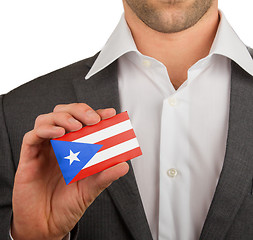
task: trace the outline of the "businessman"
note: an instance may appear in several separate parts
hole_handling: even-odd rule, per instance
[[[253,93],[253,71],[252,50],[247,48],[232,30],[223,13],[218,10],[218,0],[123,0],[124,13],[117,27],[101,52],[94,56],[39,78],[1,97],[0,112],[0,212],[1,220],[0,227],[2,239],[54,239],[167,240],[214,240],[253,239]],[[49,140],[79,129],[85,125],[93,125],[126,109],[129,113],[144,156],[117,165],[66,187],[53,152]]]

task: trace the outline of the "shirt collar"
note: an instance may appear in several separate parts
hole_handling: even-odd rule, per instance
[[[97,73],[109,65],[121,56],[128,52],[134,51],[138,51],[137,49],[130,30],[127,24],[125,19],[124,14],[123,14],[117,26],[113,32],[103,48],[97,58],[92,67],[84,79],[88,79],[93,75]]]
[[[218,54],[218,55],[222,55],[234,61],[235,62],[242,68],[251,75],[253,76],[253,61],[251,56],[245,45],[240,39],[231,26],[224,15],[223,12],[219,11],[220,15],[220,23],[213,43],[209,55]]]
[[[217,31],[216,36],[212,45],[209,56],[214,55],[222,55],[232,60],[238,64],[242,68],[246,71],[253,76],[253,61],[247,49],[247,48],[234,31],[230,25],[222,12],[220,10],[220,23]],[[98,56],[92,67],[84,79],[88,79],[109,65],[120,57],[126,53],[134,51],[134,52],[138,52],[137,48],[134,41],[130,30],[126,22],[125,18],[123,13],[117,26],[113,32]]]

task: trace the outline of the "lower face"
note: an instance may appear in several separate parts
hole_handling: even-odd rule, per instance
[[[189,28],[193,26],[203,17],[213,4],[214,0],[124,0],[141,21],[154,30],[164,33],[174,33],[182,31]]]

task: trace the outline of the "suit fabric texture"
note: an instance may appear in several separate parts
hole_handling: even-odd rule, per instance
[[[36,79],[0,97],[0,216],[1,220],[0,227],[0,239],[9,239],[9,231],[12,213],[12,191],[15,173],[18,163],[23,135],[32,129],[37,115],[51,112],[55,105],[82,102],[88,104],[94,109],[114,107],[119,114],[120,108],[117,74],[117,60],[88,80],[84,79],[91,67],[97,56],[96,54],[93,58],[86,59]],[[206,219],[201,233],[200,240],[249,240],[253,239],[253,124],[253,77],[232,61],[231,66],[231,91],[228,135],[225,159],[217,187]],[[104,191],[99,196],[87,210],[71,233],[71,239],[98,240],[153,240],[146,218],[132,167],[129,160],[130,170],[127,175],[119,179]]]

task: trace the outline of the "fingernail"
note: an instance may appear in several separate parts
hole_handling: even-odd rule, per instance
[[[64,135],[65,134],[65,130],[61,127],[55,126],[53,126],[54,130],[57,130],[58,133],[57,136],[54,137],[60,137]]]
[[[100,118],[98,114],[93,110],[87,110],[86,112],[86,116],[87,116],[89,121],[92,121],[92,124],[96,123],[100,121]],[[86,124],[91,124],[90,122]]]
[[[80,124],[78,125],[82,124],[77,120],[73,118],[69,118],[68,121],[73,124]]]
[[[111,111],[112,114],[116,114],[116,110],[113,108],[107,108],[108,111]]]
[[[91,118],[95,117],[98,117],[97,113],[93,110],[88,110],[87,109],[86,114],[88,117],[93,117]]]

